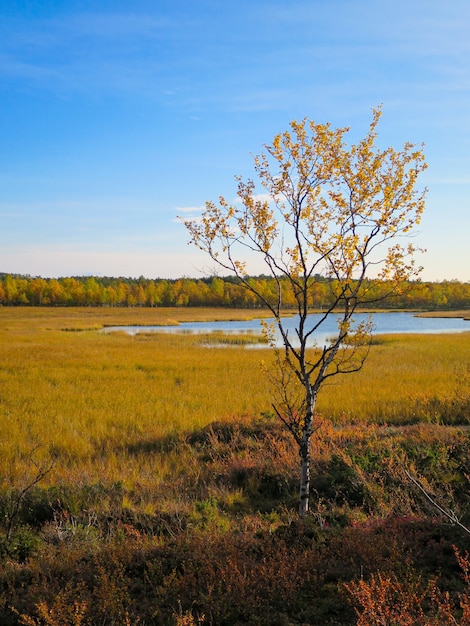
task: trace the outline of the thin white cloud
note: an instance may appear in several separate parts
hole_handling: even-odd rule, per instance
[[[155,98],[165,90],[170,91],[175,88],[171,72],[174,59],[166,53],[166,42],[177,34],[182,25],[174,15],[172,19],[131,13],[125,14],[79,14],[64,18],[25,20],[17,19],[1,21],[0,26],[0,38],[2,42],[2,53],[0,57],[0,75],[7,79],[23,81],[59,95],[73,91],[88,92],[90,96],[107,90],[132,92]]]
[[[270,194],[266,193],[260,193],[256,194],[253,194],[253,199],[255,202],[259,202],[263,203],[266,202],[270,204],[276,201],[276,198]],[[232,204],[241,205],[243,202],[241,198],[237,196],[233,201]],[[283,200],[282,196],[279,196],[277,201],[281,204]]]
[[[107,40],[120,40],[134,38],[141,40],[146,38],[153,39],[157,36],[161,36],[178,25],[178,21],[147,14],[130,13],[77,13],[68,17],[32,19],[27,22],[23,20],[2,18],[4,26],[3,45],[13,49],[22,49],[29,48],[38,51],[46,51],[65,46],[74,40],[92,39]]]
[[[470,176],[454,177],[451,176],[447,177],[437,177],[435,178],[431,177],[427,182],[428,184],[439,185],[470,185]]]
[[[178,207],[177,206],[176,211],[179,213],[198,213],[204,210],[204,206],[199,206]]]
[[[153,38],[164,33],[168,29],[175,26],[175,21],[167,18],[153,16],[145,14],[128,13],[124,14],[84,13],[68,18],[56,19],[45,22],[46,28],[63,33],[67,36],[82,37],[97,37],[101,39],[117,39],[141,37]]]
[[[274,201],[274,197],[270,194],[265,193],[262,193],[258,194],[254,194],[253,199],[257,202],[266,202],[270,203]]]
[[[32,80],[37,81],[45,81],[62,80],[64,75],[56,68],[49,67],[28,61],[23,61],[16,59],[10,55],[0,54],[0,74],[2,74],[6,77],[12,77]]]

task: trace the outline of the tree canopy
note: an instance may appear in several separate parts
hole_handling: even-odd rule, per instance
[[[0,274],[0,306],[94,306],[117,307],[209,307],[258,308],[262,305],[254,294],[246,290],[235,277],[223,276],[203,278],[158,279],[122,277],[74,277],[46,278],[12,274]],[[446,310],[470,308],[470,283],[453,280],[430,282],[416,280],[402,283],[402,289],[388,299],[383,299],[383,295],[391,290],[385,281],[370,280],[368,288],[376,308],[410,309],[417,310]],[[314,306],[320,310],[329,306],[332,298],[330,279],[317,275],[312,278],[314,293],[312,297]],[[275,281],[271,276],[263,275],[248,278],[265,297],[274,301]],[[283,306],[288,310],[295,307],[295,299],[285,280],[281,280]]]

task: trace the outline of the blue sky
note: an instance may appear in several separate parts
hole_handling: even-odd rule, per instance
[[[0,271],[44,276],[93,275],[164,277],[199,276],[214,269],[204,254],[187,245],[187,233],[175,216],[223,195],[231,199],[236,193],[235,175],[252,176],[252,156],[294,119],[308,118],[351,128],[351,141],[366,133],[373,107],[383,104],[379,143],[400,148],[405,141],[424,143],[429,168],[420,180],[428,189],[427,208],[415,242],[429,251],[419,261],[424,265],[423,280],[470,279],[470,3],[466,0],[393,0],[127,0],[0,0]]]

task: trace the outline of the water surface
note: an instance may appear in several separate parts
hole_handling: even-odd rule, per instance
[[[439,333],[456,333],[470,330],[470,322],[460,318],[443,318],[417,317],[416,313],[402,312],[375,313],[371,315],[374,326],[374,335],[381,334],[412,333],[424,334]],[[175,326],[117,326],[104,328],[104,332],[122,331],[132,335],[145,332],[188,334],[204,334],[218,332],[225,334],[236,334],[247,333],[262,334],[261,320],[255,319],[244,321],[186,322]],[[337,315],[331,314],[325,319],[320,328],[315,334],[316,345],[322,345],[337,332]],[[283,318],[284,327],[289,330],[289,336],[294,339],[298,316]],[[308,318],[310,327],[321,319],[321,314],[311,314]],[[354,319],[356,324],[369,318],[369,314],[355,314]],[[263,318],[265,322],[270,322],[273,318]]]

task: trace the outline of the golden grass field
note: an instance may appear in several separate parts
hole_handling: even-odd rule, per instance
[[[381,573],[404,584],[390,604],[408,607],[400,598],[425,599],[431,615],[430,584],[440,572],[455,601],[447,606],[446,623],[460,623],[459,593],[464,593],[452,545],[464,552],[469,537],[436,510],[408,478],[408,469],[444,508],[455,512],[469,528],[470,333],[433,335],[387,335],[375,337],[362,371],[335,379],[321,390],[317,407],[323,423],[312,439],[311,513],[302,521],[296,517],[298,486],[298,449],[272,412],[270,387],[262,363],[274,358],[270,348],[244,349],[249,336],[199,335],[100,333],[108,325],[176,324],[183,321],[254,317],[254,311],[206,309],[0,308],[0,624],[7,626],[51,626],[108,624],[182,626],[200,624],[356,624],[358,615],[345,592]],[[439,605],[436,620],[418,623],[444,623]],[[382,607],[385,595],[380,587],[376,594]]]
[[[146,333],[132,336],[122,333],[98,333],[104,325],[147,324],[169,324],[187,321],[222,319],[244,319],[256,316],[256,311],[201,309],[25,308],[0,308],[0,475],[10,482],[20,481],[27,456],[36,448],[35,455],[53,455],[56,459],[54,470],[45,482],[68,481],[124,480],[129,486],[135,481],[163,479],[168,472],[178,472],[178,455],[159,453],[155,444],[164,437],[200,428],[214,421],[249,420],[271,410],[271,393],[260,364],[270,359],[270,349],[246,350],[243,346],[207,347],[204,337]],[[374,345],[362,371],[348,376],[338,377],[320,393],[318,404],[319,413],[337,423],[408,423],[419,420],[433,420],[433,407],[438,403],[453,402],[468,391],[470,342],[470,332],[450,335],[428,335],[384,336]],[[137,449],[152,451],[147,454],[132,454]]]

